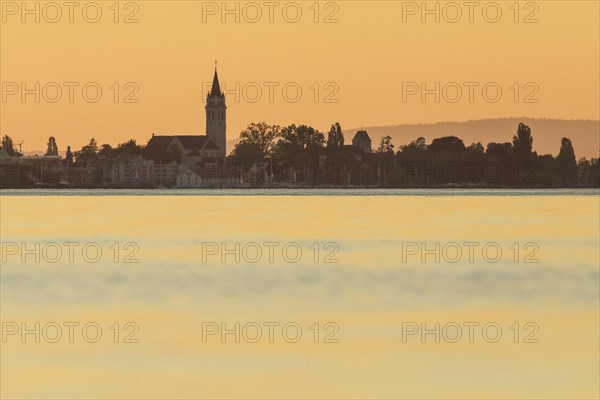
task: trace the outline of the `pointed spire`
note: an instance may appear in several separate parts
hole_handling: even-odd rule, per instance
[[[217,61],[215,61],[215,71],[213,80],[212,87],[210,94],[211,96],[216,95],[221,96],[222,94],[220,87],[220,85],[217,72]]]

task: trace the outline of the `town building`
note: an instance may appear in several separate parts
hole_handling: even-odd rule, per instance
[[[225,96],[221,89],[216,67],[211,90],[207,93],[205,110],[206,116],[206,135],[153,135],[145,148],[144,157],[154,163],[151,181],[167,185],[175,185],[179,175],[184,173],[188,170],[200,177],[200,182],[218,182],[221,178],[221,171],[223,171],[226,154],[226,111]],[[177,171],[172,167],[166,167],[174,164],[178,166]],[[161,164],[165,167],[157,167]]]
[[[352,145],[358,149],[363,153],[372,153],[372,143],[370,138],[367,132],[363,130],[359,130],[355,135],[352,141]]]
[[[202,186],[202,178],[196,173],[189,169],[182,173],[177,177],[176,186],[178,188],[198,188]]]
[[[224,159],[226,156],[226,112],[225,95],[221,90],[216,67],[215,70],[211,91],[207,94],[205,110],[206,112],[206,135],[214,141],[220,151],[218,156]]]

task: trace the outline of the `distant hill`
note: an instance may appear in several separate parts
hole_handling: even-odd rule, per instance
[[[381,137],[391,136],[396,149],[401,145],[409,143],[420,136],[424,137],[429,144],[433,138],[451,135],[461,138],[467,146],[474,142],[480,142],[485,146],[490,142],[511,142],[519,123],[524,123],[532,129],[533,140],[533,148],[539,154],[551,154],[556,156],[559,150],[562,137],[568,137],[572,142],[578,159],[582,157],[590,158],[599,156],[600,146],[600,120],[579,120],[539,119],[523,117],[521,118],[506,118],[475,120],[460,122],[441,122],[429,124],[411,124],[377,127],[364,127],[368,132],[373,142],[373,147],[376,148]],[[346,140],[349,144],[358,129],[343,127]],[[228,153],[233,149],[239,139],[235,138],[227,141]]]
[[[600,120],[581,120],[539,119],[523,117],[521,118],[506,118],[475,120],[459,122],[441,122],[430,124],[410,124],[376,127],[364,127],[368,132],[373,142],[373,148],[377,147],[381,137],[391,135],[396,151],[402,144],[407,144],[420,136],[424,137],[429,144],[433,138],[451,135],[461,138],[467,146],[474,142],[480,142],[485,146],[490,142],[510,142],[517,129],[519,123],[524,123],[532,129],[533,140],[533,148],[539,154],[551,154],[556,156],[559,150],[561,137],[568,137],[572,142],[578,159],[582,157],[590,158],[599,157],[600,145]],[[358,128],[347,128],[343,126],[346,142],[350,143]],[[227,155],[231,152],[239,139],[235,137],[227,141]],[[45,150],[23,151],[27,155],[44,154]],[[60,154],[64,157],[64,149],[60,149]]]
[[[517,131],[518,124],[523,123],[531,127],[533,139],[533,149],[539,154],[551,154],[556,156],[560,148],[560,142],[563,137],[568,137],[572,142],[578,159],[582,157],[590,158],[599,156],[600,146],[600,121],[594,120],[537,119],[523,117],[524,118],[510,118],[475,120],[460,122],[441,122],[433,124],[400,125],[379,127],[365,127],[372,139],[374,149],[379,143],[380,138],[388,135],[392,137],[396,150],[401,145],[409,143],[420,136],[425,138],[429,144],[432,139],[443,136],[453,135],[462,139],[467,146],[475,142],[480,142],[485,146],[490,142],[510,142]],[[358,129],[344,129],[345,137],[350,140]]]

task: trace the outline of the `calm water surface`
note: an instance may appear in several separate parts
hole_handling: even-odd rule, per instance
[[[599,397],[600,191],[594,190],[318,190],[303,191],[225,190],[156,191],[36,190],[0,192],[2,259],[0,291],[2,321],[28,324],[71,321],[99,323],[105,338],[94,345],[83,340],[34,343],[11,338],[2,344],[1,395],[8,398],[300,398],[483,398],[595,398]],[[230,326],[269,322],[296,323],[302,327],[302,337],[296,344],[281,340],[236,343],[232,334],[224,344],[218,335],[205,342],[202,337],[203,322],[225,323]],[[471,344],[466,336],[454,343],[430,335],[424,344],[419,335],[403,342],[403,323],[425,323],[428,328],[457,322],[494,323],[502,328],[501,338],[493,344],[477,335]],[[113,343],[112,323],[136,322],[138,344]],[[323,343],[324,324],[335,323],[337,343]],[[526,323],[536,324],[535,343],[524,343]],[[21,259],[23,244],[33,250],[38,243],[40,260],[31,255]],[[101,255],[89,250],[96,263],[82,257],[81,247],[101,248]],[[63,243],[79,243],[72,262]],[[311,327],[318,321],[322,334],[316,344]],[[515,344],[514,323],[520,334]]]

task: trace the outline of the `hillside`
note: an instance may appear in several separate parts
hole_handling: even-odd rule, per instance
[[[397,150],[400,145],[407,144],[421,135],[430,143],[432,139],[443,136],[453,135],[462,139],[467,146],[474,142],[481,142],[485,146],[490,142],[510,142],[517,129],[519,123],[524,123],[531,128],[534,140],[532,148],[540,154],[550,154],[555,155],[559,152],[561,138],[566,137],[570,138],[574,146],[577,158],[585,157],[590,158],[599,156],[600,144],[600,121],[591,120],[536,119],[525,117],[520,118],[504,118],[466,121],[460,122],[441,122],[430,124],[410,124],[389,126],[367,127],[362,128],[367,130],[373,142],[373,147],[376,148],[381,137],[390,135]],[[349,143],[359,128],[348,128],[343,126],[346,140]],[[228,153],[232,150],[239,139],[235,138],[227,141]]]

